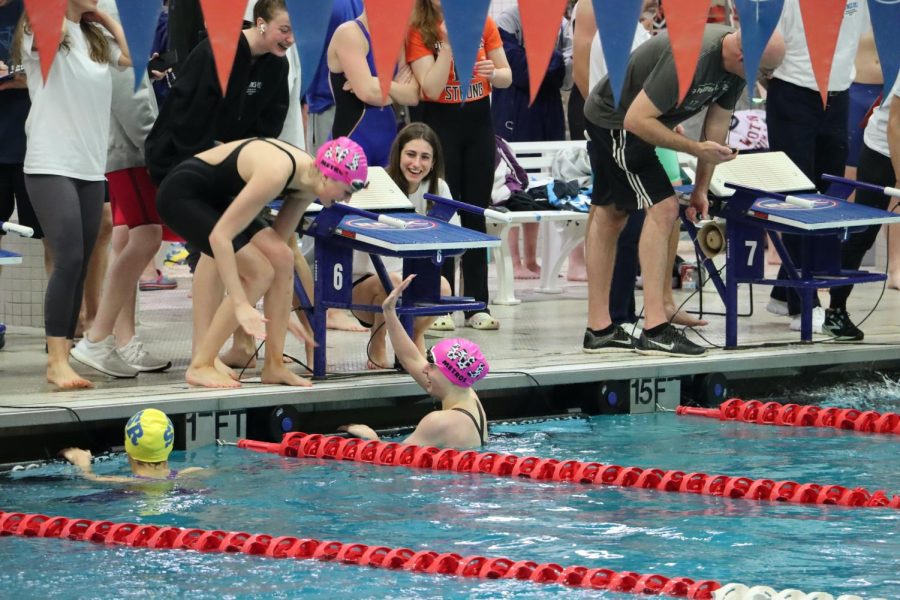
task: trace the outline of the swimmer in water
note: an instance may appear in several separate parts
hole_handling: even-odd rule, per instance
[[[133,483],[137,480],[174,480],[184,475],[205,470],[196,466],[178,470],[171,470],[167,461],[174,444],[174,427],[171,421],[162,411],[155,409],[144,409],[131,417],[125,427],[125,447],[132,473],[131,477],[98,475],[92,472],[92,456],[90,451],[77,448],[67,448],[60,453],[63,457],[78,468],[81,475],[92,481],[111,483]]]

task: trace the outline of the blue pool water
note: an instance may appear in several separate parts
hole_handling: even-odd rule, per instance
[[[858,509],[759,502],[608,487],[550,483],[278,457],[228,447],[173,454],[175,464],[209,466],[206,477],[182,482],[176,490],[141,491],[111,488],[75,478],[71,466],[51,465],[0,477],[0,509],[84,518],[273,534],[549,562],[761,585],[896,599],[900,585],[900,512],[889,509]],[[157,597],[333,597],[338,594],[361,598],[536,598],[564,592],[573,597],[621,597],[617,595],[505,580],[479,581],[315,562],[178,551],[158,551],[47,539],[0,537],[0,588],[4,597],[104,598]],[[840,485],[900,493],[897,436],[864,435],[833,430],[765,427],[656,413],[495,427],[491,450],[526,455]],[[859,397],[842,404],[898,412],[899,398]],[[128,469],[122,456],[96,465],[98,473],[122,473]]]

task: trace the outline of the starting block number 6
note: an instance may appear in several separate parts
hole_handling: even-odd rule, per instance
[[[333,289],[337,290],[341,290],[343,287],[343,271],[342,264],[339,263],[334,265],[333,280]]]

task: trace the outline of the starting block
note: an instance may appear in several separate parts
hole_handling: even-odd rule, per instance
[[[369,254],[381,283],[389,293],[394,287],[381,259],[382,255],[403,259],[403,276],[417,275],[398,304],[397,312],[406,329],[411,332],[414,317],[426,315],[439,315],[457,311],[475,311],[485,309],[485,304],[466,297],[442,297],[440,293],[441,265],[445,259],[462,255],[467,249],[498,247],[500,239],[447,222],[458,208],[482,214],[493,212],[435,196],[425,195],[434,205],[425,217],[410,210],[403,211],[393,210],[380,214],[368,210],[402,205],[401,197],[411,210],[411,204],[389,177],[379,174],[380,169],[370,169],[370,188],[356,194],[350,204],[338,203],[321,209],[303,233],[315,238],[314,279],[315,303],[310,303],[301,286],[294,286],[310,319],[317,344],[314,356],[313,374],[316,379],[324,377],[326,369],[326,312],[329,307],[368,312],[381,312],[381,306],[354,304],[352,300],[353,278],[353,252],[364,252]]]
[[[737,348],[737,284],[744,283],[790,287],[796,289],[801,299],[801,341],[812,341],[812,317],[813,299],[818,289],[886,280],[885,274],[841,269],[841,245],[852,234],[874,224],[900,223],[900,216],[879,209],[847,202],[845,198],[816,193],[814,185],[783,152],[743,154],[734,160],[717,166],[710,188],[710,216],[725,220],[726,267],[724,282],[709,257],[702,251],[697,229],[682,213],[682,220],[708,274],[725,305],[726,327],[726,348]],[[767,279],[764,274],[765,237],[768,232],[793,234],[803,237],[802,256],[792,258],[777,235],[770,237],[788,275],[788,279]],[[873,186],[827,176],[830,180],[857,187]],[[688,186],[681,193],[688,193],[692,187]]]
[[[9,233],[15,233],[23,237],[33,237],[33,228],[0,220],[0,229]],[[17,265],[22,263],[22,256],[17,253],[0,249],[0,266]],[[5,336],[6,328],[5,324],[0,323],[0,350],[5,346]]]

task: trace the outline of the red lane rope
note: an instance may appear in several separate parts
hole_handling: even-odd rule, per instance
[[[832,504],[853,507],[879,507],[900,508],[900,494],[890,497],[883,491],[870,492],[863,488],[849,489],[841,486],[773,480],[658,469],[647,469],[572,460],[564,461],[491,452],[464,451],[349,438],[295,432],[286,434],[280,444],[241,439],[237,447],[259,452],[279,454],[288,457],[330,459],[445,471],[467,472],[575,483],[588,483],[725,497],[813,504]]]
[[[717,408],[704,408],[679,406],[675,414],[715,418],[725,421],[740,421],[748,423],[783,426],[832,428],[857,431],[863,433],[900,434],[900,414],[832,407],[826,408],[769,402],[764,403],[758,400],[744,401],[735,397],[724,402]]]
[[[203,552],[237,552],[274,558],[308,559],[389,569],[472,578],[529,580],[538,583],[553,583],[575,587],[708,600],[721,585],[713,580],[695,580],[684,577],[668,578],[658,574],[644,574],[628,571],[618,572],[606,569],[512,560],[504,557],[464,556],[454,553],[439,553],[435,551],[340,542],[263,534],[119,523],[14,512],[0,512],[0,536],[16,535],[26,537],[54,538],[155,549],[193,550]]]

